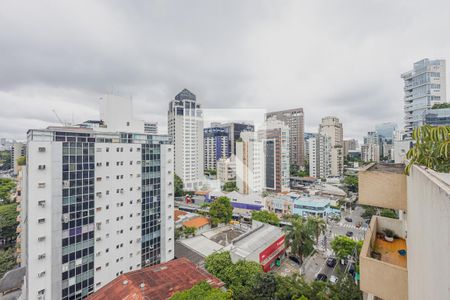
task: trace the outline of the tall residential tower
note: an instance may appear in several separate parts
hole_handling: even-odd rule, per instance
[[[343,128],[342,124],[337,117],[329,116],[322,119],[321,123],[319,127],[319,134],[330,137],[331,149],[331,176],[337,177],[343,175],[344,158],[343,139]]]

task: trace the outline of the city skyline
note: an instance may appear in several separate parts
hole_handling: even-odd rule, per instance
[[[53,109],[63,121],[78,123],[97,117],[98,98],[109,93],[133,97],[138,119],[159,122],[159,133],[166,133],[166,108],[170,100],[185,87],[196,94],[204,109],[237,108],[264,108],[267,112],[302,107],[305,113],[305,132],[314,132],[322,117],[330,115],[338,117],[344,125],[344,138],[362,138],[376,123],[395,122],[403,128],[403,83],[400,75],[411,68],[411,64],[424,58],[446,59],[450,49],[450,42],[444,38],[450,27],[445,16],[449,4],[442,1],[439,9],[430,16],[427,3],[417,2],[413,5],[409,2],[394,3],[385,1],[370,4],[353,1],[344,9],[337,4],[284,2],[280,5],[228,2],[221,5],[206,2],[142,4],[120,3],[92,3],[88,6],[53,3],[50,12],[40,4],[30,3],[26,11],[14,2],[3,5],[0,24],[9,30],[0,33],[0,41],[4,47],[0,80],[0,101],[3,107],[0,113],[0,136],[24,141],[28,128],[41,128],[59,123]],[[378,14],[372,12],[383,10],[383,24],[379,23]],[[19,13],[26,22],[18,23]],[[92,20],[87,26],[82,17]],[[415,49],[406,54],[402,49]],[[417,44],[417,36],[421,37],[421,43]]]

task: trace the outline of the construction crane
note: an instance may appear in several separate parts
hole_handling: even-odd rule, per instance
[[[55,109],[52,109],[52,111],[56,117],[59,122],[60,123],[64,126],[66,126],[66,122],[65,124],[58,115]]]

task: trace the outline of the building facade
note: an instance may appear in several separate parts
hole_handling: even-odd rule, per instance
[[[435,104],[446,102],[446,61],[441,59],[435,60],[424,59],[413,64],[413,70],[412,70],[402,74],[401,76],[404,81],[404,117],[406,138],[411,139],[413,129],[424,124],[425,112]]]
[[[343,143],[343,149],[344,157],[348,156],[349,152],[350,151],[354,151],[358,149],[359,145],[358,140],[354,139],[350,139],[348,140],[344,140]]]
[[[286,110],[282,111],[272,112],[266,114],[266,120],[273,118],[284,122],[289,128],[289,148],[290,164],[297,167],[299,169],[304,169],[305,165],[305,157],[304,134],[304,113],[302,108],[297,108],[295,109]]]
[[[179,176],[182,180],[184,185],[184,189],[189,190],[196,190],[202,187],[204,179],[204,162],[203,117],[200,105],[197,101],[195,95],[186,89],[184,89],[170,102],[168,114],[168,133],[174,146],[175,170],[175,174]]]
[[[319,127],[319,133],[330,138],[331,146],[331,176],[336,177],[343,176],[344,165],[343,132],[343,128],[342,124],[337,117],[328,116],[322,119],[321,123]]]
[[[361,157],[362,161],[367,162],[380,162],[380,148],[379,144],[369,143],[371,144],[365,144],[361,146]]]
[[[211,122],[211,127],[219,127],[225,129],[228,133],[229,146],[229,150],[230,154],[235,155],[236,155],[236,141],[239,140],[241,132],[254,132],[254,125],[248,123],[242,122],[237,122],[223,123],[213,122],[212,124]]]
[[[244,194],[261,193],[264,188],[264,175],[265,173],[263,143],[257,137],[256,133],[252,132],[242,132],[240,140],[236,142],[236,185],[239,192]]]
[[[444,108],[442,109],[431,109],[426,112],[425,117],[425,124],[427,124],[433,126],[450,126],[450,108]]]
[[[217,179],[222,183],[233,180],[236,180],[236,163],[235,156],[231,156],[230,158],[222,158],[218,160],[217,161]]]
[[[228,128],[214,127],[209,128],[204,128],[204,170],[216,170],[217,166],[217,161],[222,158],[226,158],[230,157],[230,142],[229,137]]]
[[[378,136],[384,140],[388,141],[392,141],[394,138],[394,133],[397,129],[397,124],[393,122],[384,122],[386,123],[382,123],[375,125],[375,131]]]
[[[144,125],[144,132],[150,134],[158,134],[158,123],[156,122],[145,122]]]
[[[331,176],[332,153],[331,138],[327,136],[319,134],[314,138],[310,138],[308,141],[309,147],[309,172],[310,176],[317,178],[326,178]]]
[[[18,174],[18,167],[19,167],[18,163],[18,159],[21,157],[26,157],[26,144],[22,143],[13,143],[11,150],[11,163],[13,167],[13,174],[16,175]]]
[[[282,121],[275,119],[270,119],[265,122],[265,129],[259,130],[258,133],[258,138],[263,142],[264,159],[265,161],[264,165],[265,169],[264,176],[264,181],[265,189],[276,192],[288,192],[290,189],[290,180],[289,139],[290,136],[289,131],[289,127]]]
[[[82,299],[122,274],[133,270],[171,260],[174,256],[173,189],[173,147],[169,142],[169,137],[145,134],[143,123],[132,119],[130,114],[125,114],[111,122],[105,121],[105,127],[100,129],[76,127],[50,127],[46,129],[28,131],[26,174],[22,194],[23,217],[20,229],[22,235],[23,263],[27,269],[24,293],[26,299]],[[110,96],[102,99],[102,120],[111,120],[118,111],[122,113],[131,112],[131,100]],[[122,109],[129,105],[130,109]]]

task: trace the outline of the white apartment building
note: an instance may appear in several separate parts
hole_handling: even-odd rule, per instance
[[[290,137],[290,128],[285,122],[274,118],[268,118],[264,124],[265,129],[258,130],[258,137],[263,143],[265,173],[264,174],[264,185],[266,190],[277,192],[290,192],[290,149],[289,145]]]
[[[224,183],[231,180],[235,180],[236,178],[236,163],[235,156],[231,156],[230,158],[222,158],[218,160],[217,161],[217,179],[222,183]]]
[[[401,76],[404,81],[404,117],[406,138],[410,140],[413,129],[424,124],[425,116],[427,109],[431,108],[434,104],[446,102],[446,61],[441,59],[435,60],[424,59],[413,64],[413,70],[412,70],[402,74]]]
[[[362,161],[367,162],[380,162],[380,148],[379,144],[369,143],[370,144],[365,144],[361,146],[361,157]]]
[[[169,103],[168,120],[168,133],[174,146],[175,172],[182,180],[186,190],[197,190],[203,185],[204,177],[204,162],[203,119],[202,111],[200,105],[196,101],[196,96],[185,88]]]
[[[156,122],[145,122],[144,125],[144,132],[150,134],[158,134],[158,123]]]
[[[27,163],[22,185],[22,222],[20,226],[23,253],[22,264],[28,268],[23,293],[24,299],[82,299],[122,274],[146,266],[174,259],[173,178],[173,149],[168,136],[149,135],[144,132],[144,122],[132,119],[131,99],[109,96],[101,100],[101,127],[50,127],[46,129],[32,129],[28,131],[27,154]]]
[[[315,137],[308,139],[309,153],[309,172],[310,176],[318,178],[326,178],[331,176],[331,159],[332,153],[331,138],[320,134],[317,134]]]
[[[331,176],[336,177],[343,176],[344,166],[344,160],[343,137],[343,128],[342,124],[337,117],[329,116],[322,119],[321,123],[319,127],[319,134],[330,137],[331,147]]]
[[[236,142],[236,185],[240,193],[246,194],[261,193],[264,188],[264,176],[265,172],[264,159],[263,142],[259,140],[254,132],[241,132],[241,139]]]

